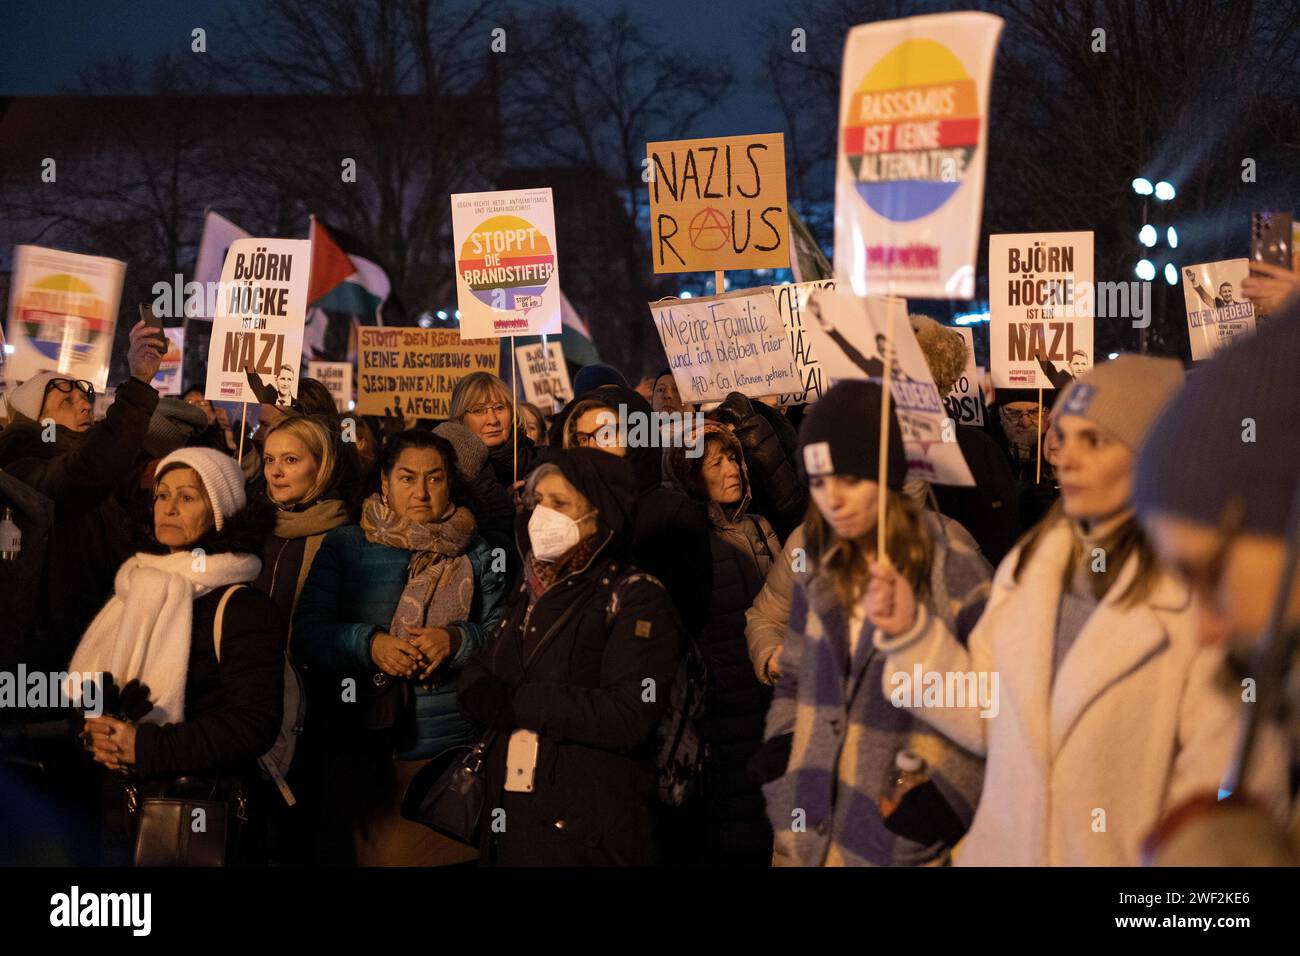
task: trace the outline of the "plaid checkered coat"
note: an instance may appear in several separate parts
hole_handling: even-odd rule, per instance
[[[850,645],[849,610],[840,605],[830,575],[820,572],[820,558],[809,555],[807,571],[796,573],[780,676],[767,720],[765,740],[793,732],[792,752],[785,775],[763,786],[775,838],[776,862],[781,865],[919,865],[945,862],[950,848],[941,844],[923,845],[896,835],[884,826],[877,805],[898,750],[911,749],[924,757],[932,780],[963,822],[969,825],[982,788],[983,761],[939,734],[909,711],[895,706],[882,690],[884,655],[874,649],[869,631],[863,635],[846,669]],[[954,522],[927,511],[922,519],[935,544],[927,610],[945,620],[962,641],[978,619],[988,595],[991,569],[966,531]]]

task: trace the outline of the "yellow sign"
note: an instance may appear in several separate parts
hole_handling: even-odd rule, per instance
[[[790,265],[789,232],[783,133],[647,143],[647,168],[651,221],[651,250],[655,274],[762,268],[784,268]]]
[[[462,340],[457,330],[437,329],[361,327],[358,331],[358,387],[357,412],[368,415],[401,414],[409,421],[420,418],[443,419],[448,418],[451,393],[460,380],[474,371],[498,372],[500,342],[496,339]]]

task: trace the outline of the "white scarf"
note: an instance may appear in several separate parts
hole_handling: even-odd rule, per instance
[[[134,678],[147,687],[154,707],[143,721],[160,724],[184,720],[185,688],[189,661],[194,599],[222,586],[253,581],[261,571],[261,558],[248,554],[221,553],[196,557],[189,550],[165,555],[136,554],[124,563],[116,575],[114,594],[90,624],[70,661],[69,672],[84,675],[110,672],[119,689]],[[80,696],[80,687],[70,688],[70,695]]]

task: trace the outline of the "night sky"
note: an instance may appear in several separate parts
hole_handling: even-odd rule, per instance
[[[219,27],[228,11],[259,7],[254,0],[18,0],[7,4],[5,29],[0,36],[0,93],[15,95],[57,94],[75,88],[80,70],[97,60],[130,53],[146,61],[170,47],[188,53],[192,28],[207,28],[209,50],[216,50],[221,41]],[[756,23],[780,10],[780,6],[758,0],[657,0],[651,5],[642,2],[620,3],[615,0],[568,0],[574,8],[596,14],[623,7],[631,10],[637,22],[649,28],[654,16],[655,36],[665,51],[694,50],[704,59],[721,55],[729,59],[737,76],[735,89],[725,105],[701,118],[697,135],[721,135],[784,130],[780,114],[766,92],[760,71],[768,42]],[[515,6],[524,10],[530,5],[522,1]],[[810,43],[816,40],[814,31],[810,30]]]

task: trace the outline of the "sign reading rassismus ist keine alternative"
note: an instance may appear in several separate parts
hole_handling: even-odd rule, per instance
[[[937,298],[970,298],[973,294],[986,160],[987,109],[994,56],[1002,25],[1001,18],[978,12],[955,12],[859,25],[848,32],[843,63],[836,187],[835,274],[858,294],[890,294]]]

